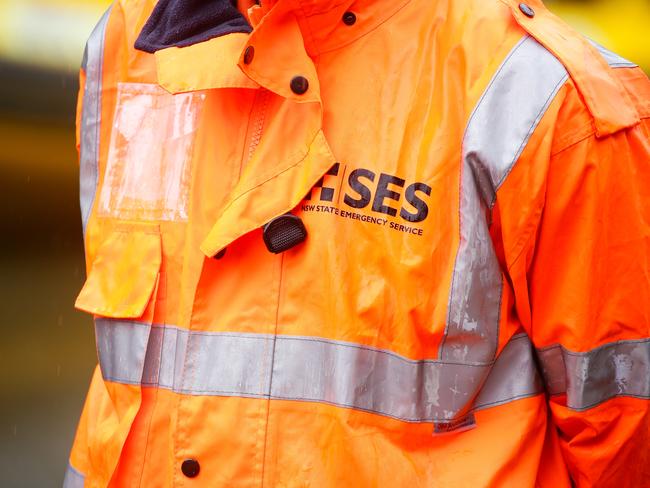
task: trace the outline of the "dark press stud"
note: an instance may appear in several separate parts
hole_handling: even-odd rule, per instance
[[[301,76],[295,76],[291,81],[290,85],[291,89],[295,94],[300,95],[304,94],[308,90],[309,86],[309,82],[305,77]]]
[[[263,238],[266,246],[269,251],[276,254],[286,251],[303,242],[307,236],[307,231],[301,219],[293,214],[288,213],[280,216],[272,220],[263,227]]]
[[[355,24],[357,19],[355,14],[352,12],[349,11],[345,12],[342,18],[343,23],[349,26],[351,26]]]
[[[525,15],[530,18],[532,18],[535,16],[535,12],[533,8],[528,5],[524,3],[520,3],[519,6],[520,11]]]
[[[249,45],[245,50],[244,55],[243,62],[247,65],[251,63],[254,57],[255,51],[254,47]]]
[[[184,475],[189,478],[194,478],[199,475],[200,470],[200,466],[197,460],[192,459],[188,459],[183,462],[181,466],[181,470]]]

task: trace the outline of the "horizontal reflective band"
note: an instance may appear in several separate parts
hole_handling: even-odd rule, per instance
[[[634,341],[621,341],[606,345],[584,353],[571,352],[558,345],[538,351],[548,391],[552,395],[566,394],[566,403],[569,408],[577,410],[588,409],[616,396],[628,396],[642,398],[650,398],[650,339]]]
[[[518,336],[510,341],[494,365],[471,365],[430,360],[411,360],[388,351],[347,343],[308,337],[192,332],[169,326],[148,326],[136,323],[96,319],[100,365],[105,381],[164,388],[181,394],[253,397],[317,402],[366,411],[410,422],[446,422],[453,419],[474,400],[470,395],[482,386],[474,383],[489,374],[487,382],[473,404],[475,410],[542,392],[541,382],[534,363],[532,348],[526,336]],[[142,345],[149,339],[144,362]]]
[[[69,464],[68,464],[65,475],[63,483],[63,488],[84,488],[85,476]]]

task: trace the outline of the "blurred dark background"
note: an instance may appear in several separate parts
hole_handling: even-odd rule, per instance
[[[85,276],[77,183],[78,171],[74,126],[78,67],[84,44],[95,22],[110,2],[105,0],[0,0],[0,221],[3,228],[0,241],[0,322],[3,333],[0,348],[0,487],[53,487],[61,485],[68,454],[91,374],[96,362],[91,319],[72,307]],[[569,0],[548,2],[551,7],[585,34],[645,67],[650,67],[650,47],[647,42],[647,30],[650,25],[650,0]]]
[[[0,0],[0,227],[4,229],[0,234],[0,323],[3,331],[0,346],[0,487],[60,487],[75,429],[96,358],[91,319],[73,309],[74,299],[84,280],[85,271],[78,199],[78,170],[74,128],[76,96],[78,88],[77,73],[86,39],[109,2],[85,0]]]

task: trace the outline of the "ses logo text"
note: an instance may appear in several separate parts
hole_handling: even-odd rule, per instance
[[[427,202],[432,190],[430,186],[421,182],[408,183],[403,178],[384,173],[376,173],[368,169],[358,168],[347,173],[345,166],[337,162],[310,191],[300,208],[304,212],[313,212],[330,213],[343,218],[347,218],[386,227],[393,230],[422,237],[424,230],[418,224],[427,218],[429,211]],[[323,204],[311,203],[315,201]],[[363,214],[357,210],[364,210]]]

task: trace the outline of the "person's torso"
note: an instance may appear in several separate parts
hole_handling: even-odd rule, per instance
[[[246,34],[233,34],[181,49],[173,48],[150,55],[131,47],[153,7],[153,2],[129,2],[113,7],[99,59],[90,44],[89,63],[101,63],[88,70],[82,121],[82,197],[90,275],[77,306],[95,314],[100,362],[108,396],[96,401],[97,431],[89,448],[99,478],[108,476],[121,453],[113,484],[132,486],[534,486],[543,458],[556,473],[558,486],[566,482],[566,472],[547,438],[545,400],[530,344],[513,309],[513,295],[502,269],[504,253],[492,224],[495,193],[524,151],[550,153],[550,141],[541,139],[527,149],[532,133],[541,125],[550,133],[558,104],[549,106],[568,76],[561,64],[517,25],[506,5],[496,2],[410,2],[337,6],[336,15],[273,10],[248,42]],[[278,254],[266,248],[264,226],[288,212],[301,219],[307,239]],[[197,460],[201,472],[190,478],[181,467],[186,459]],[[249,43],[255,49],[241,65],[248,79],[234,64]],[[339,20],[346,9],[356,14],[355,24]]]

